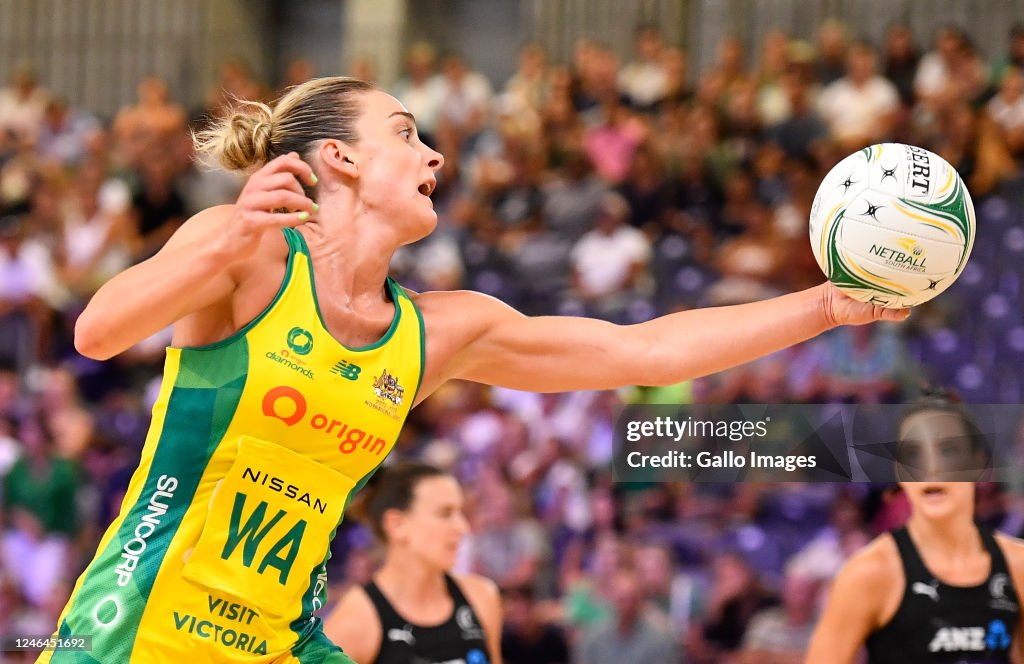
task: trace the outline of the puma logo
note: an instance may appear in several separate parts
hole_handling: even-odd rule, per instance
[[[393,628],[388,630],[387,637],[389,641],[394,642],[401,641],[410,646],[415,645],[415,638],[412,633],[410,626],[406,625],[403,629],[399,629]]]
[[[930,598],[935,602],[939,602],[939,598],[937,588],[934,584],[935,582],[931,584],[927,584],[920,582],[914,582],[911,588],[913,593],[926,596]]]

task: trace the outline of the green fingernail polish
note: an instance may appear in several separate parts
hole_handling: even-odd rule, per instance
[[[298,214],[298,217],[300,221],[304,221],[308,220],[309,216],[308,212],[303,211]]]
[[[315,202],[312,204],[313,212],[318,212],[320,208],[320,206],[316,203]]]
[[[315,173],[311,173],[311,179],[313,184],[316,185],[318,181],[318,179]]]

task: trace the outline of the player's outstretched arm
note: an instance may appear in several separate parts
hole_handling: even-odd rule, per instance
[[[904,320],[908,311],[879,308],[852,300],[829,283],[811,289],[755,303],[678,312],[636,325],[621,326],[594,319],[570,317],[527,317],[493,298],[470,292],[421,294],[417,299],[426,320],[428,340],[435,333],[443,337],[440,364],[428,370],[423,397],[446,379],[457,378],[518,389],[543,392],[614,388],[626,385],[669,385],[736,366],[810,338],[838,325],[867,323],[877,320]]]
[[[305,196],[297,178],[313,184],[312,170],[295,153],[275,158],[250,177],[236,204],[211,208],[196,215],[183,225],[157,254],[114,277],[96,293],[76,323],[75,346],[81,354],[97,359],[108,359],[190,314],[228,298],[237,286],[236,272],[255,254],[260,241],[267,231],[308,221],[314,203]]]

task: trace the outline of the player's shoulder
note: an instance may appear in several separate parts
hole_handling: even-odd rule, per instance
[[[343,648],[347,654],[356,661],[373,661],[379,652],[383,630],[376,608],[363,587],[355,585],[345,591],[335,607],[324,621],[324,633],[333,641]]]
[[[423,311],[448,311],[453,308],[460,309],[465,309],[464,313],[473,313],[473,311],[481,311],[510,310],[511,308],[500,300],[494,297],[480,292],[468,290],[434,291],[415,292],[406,290],[409,295]]]
[[[452,577],[463,591],[464,593],[495,598],[499,597],[499,591],[495,582],[489,578],[476,574],[453,574]]]
[[[1004,557],[1018,596],[1024,598],[1024,540],[996,531],[994,537]]]
[[[852,554],[838,574],[845,582],[856,587],[862,587],[865,592],[884,591],[902,577],[902,564],[897,545],[891,534],[883,533],[856,552]]]
[[[520,312],[495,297],[471,290],[454,290],[452,291],[432,291],[409,294],[419,310],[429,331],[434,334],[440,333],[453,342],[457,341],[460,346],[479,336],[495,324],[515,318],[524,316]]]
[[[179,245],[207,237],[213,236],[221,232],[231,217],[235,207],[234,203],[209,207],[198,212],[185,221],[172,237],[167,246]]]
[[[1014,537],[998,531],[993,534],[996,541],[1002,551],[1011,570],[1018,570],[1022,577],[1024,577],[1024,539]]]
[[[904,592],[905,580],[898,549],[891,535],[887,533],[877,537],[852,555],[838,572],[832,586],[829,603],[832,607],[842,607],[842,613],[848,617],[855,615],[865,618],[864,627],[873,629],[889,621],[895,613]]]
[[[497,607],[500,603],[500,592],[494,581],[486,577],[475,574],[456,574],[452,577],[475,609],[491,609]]]
[[[502,615],[500,591],[497,586],[491,579],[475,574],[459,574],[453,576],[455,583],[459,586],[483,627],[488,634],[500,635],[501,631]]]
[[[356,607],[362,610],[371,611],[376,610],[372,599],[366,589],[363,585],[356,584],[349,587],[342,596],[341,601],[347,601],[352,606]]]
[[[366,590],[361,585],[353,585],[344,592],[338,601],[332,613],[334,616],[343,615],[346,620],[358,619],[363,620],[376,619],[376,608]]]
[[[233,203],[228,203],[208,207],[197,212],[188,219],[183,226],[194,226],[201,225],[206,228],[214,227],[217,228],[221,227],[229,221],[235,212],[237,205]]]

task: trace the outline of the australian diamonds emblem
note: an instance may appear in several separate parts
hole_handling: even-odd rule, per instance
[[[374,392],[376,396],[389,402],[395,406],[401,406],[404,398],[404,389],[393,375],[389,374],[386,370],[382,370],[380,376],[375,379],[373,386]]]

